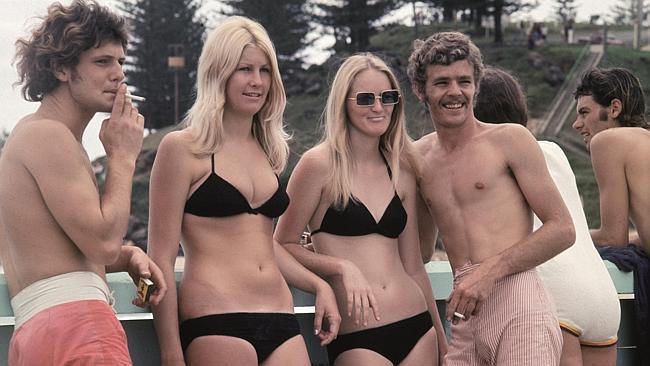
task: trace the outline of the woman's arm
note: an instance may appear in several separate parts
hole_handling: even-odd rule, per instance
[[[379,321],[379,313],[376,300],[369,284],[356,266],[348,260],[327,255],[314,253],[303,248],[299,243],[301,235],[320,204],[323,190],[323,179],[328,176],[327,156],[322,148],[317,147],[304,154],[292,173],[287,189],[292,200],[287,210],[279,220],[275,233],[275,239],[281,244],[304,266],[323,277],[341,276],[347,295],[347,316],[355,315],[354,319],[357,323],[361,321],[362,307],[364,316],[369,315],[369,307],[373,309],[375,316]],[[368,323],[366,318],[364,324]]]
[[[181,226],[185,200],[187,196],[191,182],[191,177],[188,167],[189,153],[183,145],[184,141],[178,132],[172,132],[165,137],[161,143],[152,169],[150,183],[148,253],[160,268],[168,285],[168,294],[159,305],[153,307],[154,321],[161,352],[161,364],[166,365],[185,365],[179,337],[177,292],[174,271],[174,266],[178,251],[181,234]]]
[[[285,248],[274,240],[274,247],[276,258],[279,267],[286,281],[293,286],[305,291],[315,294],[314,332],[321,340],[321,346],[325,346],[336,338],[340,324],[341,318],[337,306],[335,296],[330,286],[324,281],[301,265],[292,255],[287,252]],[[324,320],[327,320],[327,330],[323,329]]]

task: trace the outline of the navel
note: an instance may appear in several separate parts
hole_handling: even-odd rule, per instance
[[[481,190],[479,189],[484,189],[485,187],[484,183],[480,182],[476,182],[475,184],[475,188]]]

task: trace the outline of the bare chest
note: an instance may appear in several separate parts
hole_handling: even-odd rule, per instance
[[[421,181],[421,191],[427,203],[434,211],[441,212],[477,204],[492,199],[505,180],[512,180],[508,167],[495,151],[478,148],[474,148],[453,154],[438,154],[431,157],[428,162]]]

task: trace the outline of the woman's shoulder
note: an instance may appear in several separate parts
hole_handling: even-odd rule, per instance
[[[194,139],[193,135],[187,130],[182,130],[178,131],[173,131],[166,134],[161,140],[159,145],[159,149],[164,149],[185,150],[189,151]]]
[[[197,158],[190,147],[194,144],[194,137],[186,130],[182,130],[180,131],[174,131],[170,132],[163,137],[157,149],[156,158],[159,159],[164,158],[178,160],[182,159],[183,160]]]
[[[301,157],[299,163],[303,168],[316,171],[327,172],[330,168],[330,161],[328,147],[324,144],[319,144],[304,152]]]

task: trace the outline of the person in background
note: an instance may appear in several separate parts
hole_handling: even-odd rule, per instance
[[[420,257],[415,209],[417,165],[405,127],[404,106],[398,81],[384,61],[368,52],[349,57],[341,64],[332,83],[324,116],[326,133],[321,143],[304,153],[292,174],[288,186],[289,194],[294,197],[286,213],[280,218],[275,236],[303,265],[328,280],[335,291],[342,319],[340,336],[328,346],[329,361],[335,365],[439,365],[438,357],[446,351],[446,340],[429,281]],[[300,247],[300,236],[306,226],[310,228],[314,252]]]
[[[212,365],[216,363],[234,365],[310,365],[309,358],[293,308],[292,296],[283,276],[294,286],[316,294],[315,332],[325,345],[335,338],[340,320],[332,290],[327,283],[298,264],[295,259],[273,240],[274,219],[283,214],[290,199],[277,177],[287,165],[288,147],[282,124],[286,99],[273,45],[264,28],[258,23],[243,17],[229,17],[209,34],[199,59],[196,101],[185,118],[186,128],[165,135],[161,142],[152,170],[150,185],[149,254],[161,268],[169,284],[169,296],[153,309],[163,365]],[[185,269],[177,292],[174,279],[174,266],[180,241],[185,255]],[[330,328],[321,326],[325,317]]]
[[[549,141],[537,141],[545,157],[548,169],[561,195],[571,214],[576,232],[576,241],[573,246],[545,262],[537,266],[537,272],[549,293],[556,309],[563,338],[562,356],[560,366],[614,366],[616,362],[616,345],[621,311],[616,289],[610,276],[592,241],[573,172],[566,156],[558,145]],[[517,80],[504,70],[494,67],[487,67],[484,71],[474,110],[475,118],[488,123],[515,123],[526,126],[528,118],[525,94]],[[534,230],[541,226],[539,218],[534,216]]]
[[[144,118],[132,104],[125,85],[123,68],[128,37],[124,19],[96,2],[76,0],[66,6],[58,2],[50,5],[47,14],[28,37],[16,41],[16,62],[24,99],[41,103],[35,112],[24,117],[17,123],[6,142],[0,161],[0,253],[15,317],[15,325],[9,348],[8,365],[69,365],[90,364],[131,365],[125,333],[112,308],[113,298],[106,283],[105,272],[127,271],[137,282],[140,277],[152,279],[157,289],[149,300],[156,305],[166,293],[166,284],[158,267],[139,248],[122,245],[128,224],[133,173],[142,142]],[[102,123],[100,139],[105,149],[108,169],[103,194],[99,193],[89,158],[82,145],[82,136],[91,119],[98,112],[111,113]]]
[[[528,50],[532,50],[536,47],[540,47],[544,44],[546,37],[546,33],[541,23],[534,22],[531,27],[528,33]]]
[[[650,153],[650,127],[645,116],[645,101],[644,92],[639,79],[628,70],[623,68],[599,69],[594,67],[584,74],[575,92],[577,116],[573,126],[583,137],[586,147],[589,152],[599,192],[600,202],[600,227],[591,231],[591,236],[603,259],[611,260],[621,269],[634,271],[634,282],[635,306],[641,363],[650,364],[650,246],[650,165],[647,160]],[[630,222],[637,231],[630,233]]]
[[[599,228],[592,230],[591,236],[597,246],[627,246],[630,242],[650,254],[650,166],[644,158],[650,151],[650,127],[645,118],[645,101],[643,89],[638,79],[629,70],[622,68],[592,69],[586,72],[575,92],[577,103],[577,117],[573,126],[583,137],[586,147],[590,154],[600,194],[600,210],[601,224]],[[629,221],[633,224],[637,234],[629,235]]]
[[[428,109],[435,131],[416,142],[416,148],[423,160],[420,194],[429,212],[418,218],[439,229],[454,275],[454,287],[447,303],[447,320],[452,322],[449,350],[445,358],[445,365],[557,365],[560,361],[562,338],[550,299],[534,268],[572,245],[575,240],[575,232],[570,215],[546,168],[544,158],[533,136],[523,126],[486,124],[478,120],[473,113],[474,99],[482,76],[483,64],[480,51],[468,37],[458,32],[439,32],[424,40],[415,40],[407,71],[414,92]],[[533,213],[537,214],[543,224],[533,232]]]

